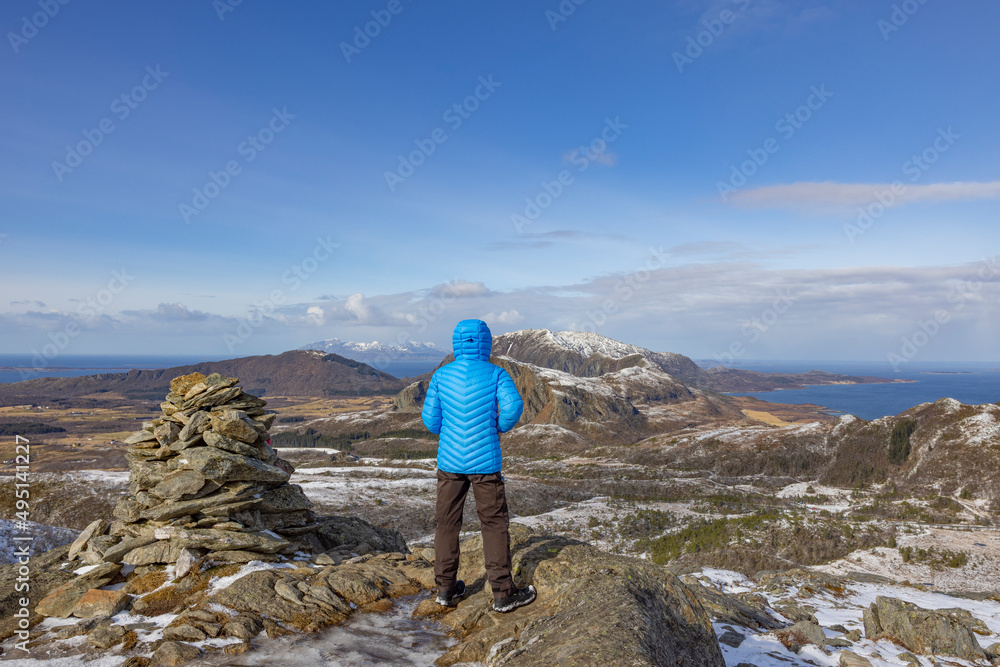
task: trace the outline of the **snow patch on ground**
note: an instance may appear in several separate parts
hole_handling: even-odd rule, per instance
[[[825,628],[828,637],[839,636],[828,628],[833,625],[841,625],[848,629],[863,630],[863,611],[880,596],[896,598],[910,602],[927,609],[964,608],[983,621],[991,631],[993,635],[977,637],[983,648],[1000,640],[1000,603],[993,601],[974,601],[895,584],[852,583],[848,586],[846,596],[835,596],[829,592],[798,599],[799,603],[814,607],[818,623]],[[721,645],[727,665],[732,667],[742,662],[764,667],[784,667],[815,664],[833,667],[839,665],[841,650],[831,648],[831,655],[827,655],[814,646],[805,646],[799,654],[790,653],[771,633],[765,633],[721,623],[715,623],[716,634],[720,636],[730,628],[747,637],[738,648]],[[897,657],[905,650],[886,640],[875,642],[862,638],[848,650],[868,659],[874,667],[895,667],[905,663]],[[753,582],[740,574],[721,570],[704,569],[697,575],[709,579],[712,585],[726,593],[745,592],[753,588]],[[771,604],[783,595],[763,593]],[[932,664],[928,656],[921,656],[921,665],[928,667]],[[966,661],[950,659],[952,664],[971,665]]]
[[[312,635],[293,635],[263,642],[252,652],[240,656],[206,655],[199,659],[199,665],[321,665],[328,667],[372,667],[386,665],[397,665],[401,667],[431,666],[456,641],[446,636],[442,624],[432,621],[411,619],[410,615],[424,595],[396,600],[393,610],[383,613],[357,613],[341,626],[333,626]]]
[[[818,571],[841,575],[859,571],[923,585],[941,591],[960,590],[970,592],[992,591],[1000,589],[1000,530],[960,530],[929,528],[910,534],[901,531],[897,536],[898,546],[968,553],[969,563],[960,568],[940,567],[935,569],[913,561],[904,563],[898,549],[882,547],[854,552],[843,559],[812,568]]]
[[[568,437],[574,440],[582,440],[581,436],[570,430],[555,424],[527,424],[516,428],[516,432],[520,435],[542,438]]]
[[[982,413],[961,420],[958,425],[962,432],[962,438],[967,446],[979,446],[996,443],[1000,438],[1000,424],[992,414]]]
[[[29,521],[23,525],[0,518],[0,563],[15,563],[19,557],[15,552],[27,545],[31,554],[40,554],[56,547],[72,542],[79,535],[79,531]],[[32,541],[15,541],[15,537],[32,537]]]
[[[271,569],[293,568],[297,567],[290,563],[268,563],[261,561],[250,561],[242,566],[239,571],[231,575],[220,577],[215,577],[210,581],[211,589],[211,593],[217,592],[229,587],[237,580],[254,572]]]
[[[129,471],[88,470],[81,470],[57,474],[61,478],[69,477],[77,481],[83,481],[100,484],[102,486],[127,486],[129,481]]]
[[[330,455],[334,455],[342,453],[341,450],[333,448],[310,448],[288,447],[280,447],[273,447],[278,453],[307,453],[318,452]]]

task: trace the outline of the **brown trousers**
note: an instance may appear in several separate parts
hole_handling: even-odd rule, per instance
[[[437,488],[435,550],[435,577],[439,591],[447,593],[455,585],[460,562],[459,536],[461,529],[464,505],[467,493],[471,484],[481,526],[486,571],[495,598],[501,598],[513,594],[516,590],[511,577],[511,560],[509,534],[509,516],[504,483],[501,473],[485,474],[460,474],[445,472],[438,469],[437,474]]]

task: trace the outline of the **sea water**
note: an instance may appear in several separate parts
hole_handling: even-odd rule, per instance
[[[972,405],[1000,402],[1000,362],[969,362],[906,364],[895,370],[887,363],[803,361],[779,362],[762,361],[740,363],[739,368],[763,372],[797,373],[818,370],[847,375],[870,376],[911,381],[906,383],[810,386],[800,389],[739,393],[734,395],[753,396],[769,402],[792,404],[816,404],[835,412],[852,414],[867,420],[897,414],[917,405],[947,397]]]

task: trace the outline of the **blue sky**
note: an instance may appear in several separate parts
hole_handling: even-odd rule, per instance
[[[659,350],[716,359],[998,360],[998,157],[999,5],[974,2],[781,2],[765,0],[606,3],[598,0],[499,3],[166,1],[95,6],[76,0],[15,0],[0,7],[0,82],[5,92],[0,114],[0,352],[38,354],[52,364],[59,354],[115,353],[248,354],[281,352],[321,338],[448,341],[456,319],[484,317],[497,333],[522,328],[591,330]]]

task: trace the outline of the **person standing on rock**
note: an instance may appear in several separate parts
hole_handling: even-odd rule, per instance
[[[435,546],[435,576],[438,589],[437,604],[454,607],[467,591],[464,582],[457,579],[460,555],[459,539],[466,496],[471,485],[481,525],[485,566],[494,597],[493,610],[508,612],[532,602],[537,595],[532,585],[519,590],[512,580],[508,514],[498,434],[513,429],[522,414],[523,402],[510,375],[503,369],[489,362],[492,346],[492,336],[486,322],[471,319],[458,322],[453,333],[454,361],[437,370],[430,381],[422,412],[423,422],[432,433],[439,434]]]

